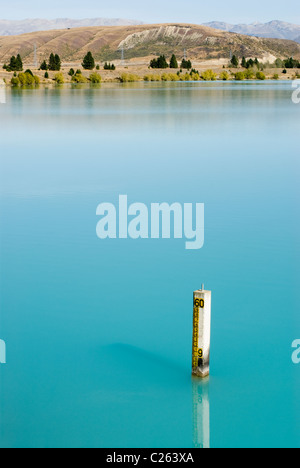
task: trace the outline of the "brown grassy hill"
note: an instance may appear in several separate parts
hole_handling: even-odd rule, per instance
[[[0,36],[0,63],[7,63],[11,56],[20,53],[25,63],[32,63],[34,56],[34,47],[36,43],[38,63],[48,58],[51,52],[59,54],[64,62],[80,61],[86,53],[90,50],[98,61],[115,60],[121,57],[121,50],[123,46],[126,59],[153,56],[163,54],[169,56],[174,53],[181,57],[185,48],[190,58],[199,60],[215,58],[228,58],[230,51],[239,56],[263,58],[267,56],[300,58],[300,44],[286,40],[258,38],[222,31],[203,26],[183,24],[165,24],[161,25],[151,25],[77,28],[68,30],[57,30],[36,32],[15,36]]]

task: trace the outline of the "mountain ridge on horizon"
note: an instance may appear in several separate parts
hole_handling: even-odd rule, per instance
[[[248,24],[232,24],[224,22],[214,21],[206,23],[202,23],[206,26],[225,31],[230,32],[247,35],[260,37],[267,38],[286,39],[295,41],[300,43],[300,25],[295,24],[282,21],[278,20],[273,20],[266,23],[259,22],[259,21]]]
[[[0,19],[0,36],[16,36],[29,33],[56,30],[71,29],[83,27],[106,26],[138,26],[148,24],[141,21],[118,18],[99,18],[89,18],[79,19],[63,18],[51,19],[29,18],[22,20],[6,20]],[[285,39],[291,40],[300,43],[300,25],[290,23],[278,20],[274,20],[264,23],[258,21],[248,24],[233,24],[219,21],[215,21],[199,24],[204,26],[223,31],[245,35],[264,38]]]
[[[24,34],[33,32],[67,29],[72,28],[96,26],[126,26],[143,25],[142,21],[118,18],[102,18],[86,18],[82,19],[62,18],[51,19],[35,18],[29,18],[22,20],[12,20],[0,19],[0,36],[11,36]]]
[[[81,19],[63,18],[50,19],[36,18],[27,18],[23,20],[12,20],[0,19],[0,36],[20,35],[26,33],[50,30],[61,29],[96,26],[130,26],[148,24],[138,20],[118,18],[109,18],[99,17],[97,18],[85,18]],[[292,40],[300,43],[300,25],[295,24],[278,20],[273,20],[266,23],[257,21],[249,24],[243,23],[235,24],[219,21],[214,21],[198,24],[225,31],[254,36],[269,38],[286,39]]]

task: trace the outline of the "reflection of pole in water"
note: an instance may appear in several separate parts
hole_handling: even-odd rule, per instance
[[[0,341],[0,364],[6,364],[6,346],[5,341],[1,340]]]
[[[209,396],[209,382],[208,378],[204,380],[200,380],[194,376],[192,379],[192,389],[193,411],[193,444],[194,448],[210,448],[210,419]]]

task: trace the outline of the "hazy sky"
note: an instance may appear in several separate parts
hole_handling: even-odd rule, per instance
[[[146,22],[179,22],[200,23],[214,20],[238,23],[248,23],[256,21],[264,22],[276,19],[300,24],[299,0],[291,0],[287,3],[271,0],[253,0],[246,2],[242,0],[217,0],[213,1],[195,0],[153,0],[149,1],[141,0],[110,0],[105,2],[98,0],[53,0],[46,2],[39,0],[0,0],[0,19],[48,18],[59,18],[63,17],[76,18],[107,17],[114,17],[136,19]]]

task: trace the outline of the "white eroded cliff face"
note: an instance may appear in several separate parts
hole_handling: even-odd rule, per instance
[[[163,26],[156,28],[150,29],[132,34],[128,36],[122,41],[120,43],[118,47],[119,48],[131,49],[140,44],[154,41],[158,42],[170,39],[174,40],[175,39],[179,40],[179,43],[185,40],[196,41],[202,38],[203,34],[193,31],[190,27],[170,26]]]

